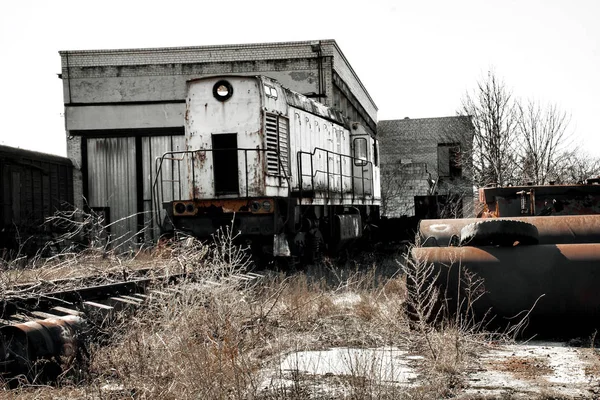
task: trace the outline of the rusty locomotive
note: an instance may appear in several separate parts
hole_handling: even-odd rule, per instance
[[[156,175],[153,187],[155,215],[163,233],[185,232],[199,238],[209,238],[220,228],[233,225],[233,232],[257,252],[273,256],[312,259],[326,250],[335,251],[363,236],[363,228],[379,218],[380,196],[380,175],[377,138],[360,124],[351,122],[338,111],[284,87],[275,80],[262,76],[231,76],[227,75],[188,81],[185,122],[186,149],[168,152],[157,160]]]

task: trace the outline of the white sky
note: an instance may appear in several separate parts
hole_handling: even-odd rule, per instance
[[[60,70],[59,50],[184,46],[331,39],[335,39],[379,108],[378,120],[446,116],[455,115],[462,97],[491,67],[519,97],[554,103],[571,115],[571,131],[590,154],[600,157],[600,0],[521,0],[485,1],[481,0],[393,1],[382,0],[350,1],[305,0],[292,2],[255,0],[165,1],[104,0],[99,2],[54,0],[3,0],[0,4],[0,74],[2,93],[0,97],[0,144],[66,155],[61,81],[56,77]]]

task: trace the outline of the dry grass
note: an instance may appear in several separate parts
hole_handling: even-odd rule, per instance
[[[291,275],[272,273],[257,283],[244,287],[227,277],[250,267],[245,251],[233,245],[235,234],[227,229],[216,236],[214,244],[207,245],[190,238],[183,238],[147,251],[119,255],[102,246],[71,255],[63,253],[42,265],[36,261],[24,270],[6,269],[3,274],[3,291],[10,291],[10,285],[24,280],[37,281],[94,274],[102,276],[115,271],[128,273],[141,266],[153,266],[159,274],[192,272],[201,280],[218,281],[220,285],[203,285],[191,281],[178,286],[180,294],[153,300],[148,307],[103,331],[103,338],[89,338],[87,359],[71,366],[54,387],[28,385],[1,394],[8,398],[52,398],[279,399],[337,398],[360,399],[435,399],[450,396],[461,388],[461,375],[478,344],[477,330],[466,320],[440,320],[434,317],[440,303],[437,292],[430,288],[432,270],[427,264],[406,262],[397,266],[395,274],[382,274],[370,258],[366,267],[354,260],[354,265],[338,268],[328,259],[318,270]],[[326,350],[333,348],[349,349],[349,372],[342,374],[322,374],[281,368],[283,359],[300,351]],[[423,356],[423,360],[413,362],[420,378],[408,385],[400,385],[383,378],[381,360],[375,356],[365,359],[351,355],[350,349],[383,349],[393,349]]]
[[[109,345],[90,344],[88,361],[64,376],[57,388],[24,387],[10,393],[11,398],[146,398],[179,399],[193,398],[230,399],[347,398],[351,399],[436,398],[445,397],[460,389],[460,374],[469,357],[466,333],[450,326],[440,330],[431,325],[424,331],[417,330],[407,313],[407,293],[406,276],[380,277],[373,268],[363,272],[353,272],[348,278],[334,284],[303,273],[293,275],[273,274],[258,283],[244,287],[222,280],[222,284],[205,287],[192,282],[179,286],[181,294],[165,299],[158,299],[124,324],[112,328]],[[351,359],[351,373],[341,375],[282,371],[280,365],[285,357],[299,351],[339,348],[378,348],[390,346],[426,357],[417,367],[420,374],[419,382],[406,388],[380,378],[378,359]],[[205,279],[222,278],[237,270],[229,263],[217,264],[197,243],[189,243],[177,251],[187,253],[190,267],[203,265]]]

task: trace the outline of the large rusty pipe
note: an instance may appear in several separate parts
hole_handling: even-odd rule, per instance
[[[2,349],[4,372],[13,375],[37,373],[36,368],[32,368],[38,360],[57,360],[61,357],[73,357],[76,353],[81,335],[86,322],[80,317],[76,316],[66,316],[57,318],[51,318],[0,327],[0,336],[2,340]],[[42,362],[41,366],[46,365]]]
[[[475,273],[477,277],[482,278],[486,293],[478,302],[476,309],[482,313],[491,308],[494,314],[504,318],[511,317],[534,306],[531,316],[540,321],[556,323],[567,320],[577,324],[585,323],[600,328],[600,243],[592,244],[563,244],[505,247],[445,247],[413,248],[412,257],[416,262],[429,263],[435,267],[440,274],[438,282],[448,291],[449,297],[456,300],[459,295],[459,270],[467,270]]]
[[[539,244],[576,243],[600,243],[600,215],[567,215],[563,216],[510,217],[496,219],[501,220],[516,220],[531,223],[537,227],[539,234]],[[453,236],[460,238],[461,229],[468,224],[480,221],[490,221],[495,219],[488,219],[468,218],[466,219],[450,219],[422,220],[419,225],[418,234],[420,242],[423,247],[447,246],[451,243]]]

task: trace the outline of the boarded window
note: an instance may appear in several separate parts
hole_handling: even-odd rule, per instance
[[[277,176],[287,176],[289,173],[289,150],[288,119],[279,115],[267,113],[265,120],[266,141],[267,155],[267,174]]]

